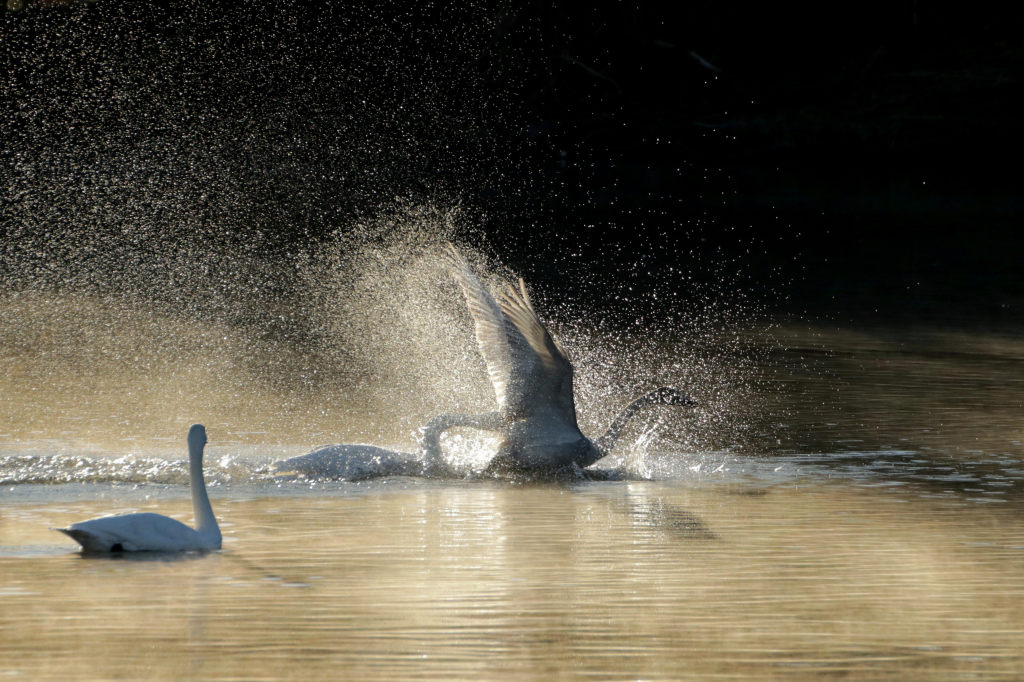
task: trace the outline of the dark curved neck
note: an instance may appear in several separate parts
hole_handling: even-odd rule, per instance
[[[652,392],[635,400],[624,408],[614,420],[603,435],[593,441],[595,446],[603,456],[609,455],[617,440],[635,413],[645,406],[653,402],[657,393]]]
[[[442,449],[440,443],[440,436],[447,429],[459,427],[467,427],[493,431],[502,431],[507,426],[499,411],[481,414],[471,415],[458,413],[437,415],[419,429],[419,452],[427,472],[445,466]]]

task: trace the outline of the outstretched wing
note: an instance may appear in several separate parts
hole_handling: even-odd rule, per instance
[[[449,244],[456,268],[457,279],[461,287],[470,313],[475,323],[475,333],[479,349],[487,367],[489,377],[494,388],[499,407],[505,409],[506,395],[512,364],[511,354],[506,335],[506,321],[496,301],[475,275],[463,257],[453,245]]]
[[[449,245],[455,261],[458,277],[471,315],[475,322],[478,345],[487,366],[502,414],[510,421],[525,418],[537,410],[547,408],[562,412],[575,423],[575,414],[572,395],[572,366],[563,350],[546,329],[534,310],[522,279],[518,293],[511,285],[494,297],[480,281],[454,246]]]
[[[497,298],[499,307],[507,320],[511,321],[549,371],[565,371],[564,365],[568,364],[571,372],[571,365],[564,351],[540,320],[532,306],[524,281],[521,277],[519,281],[520,288],[518,292],[509,284],[503,291],[499,291]]]

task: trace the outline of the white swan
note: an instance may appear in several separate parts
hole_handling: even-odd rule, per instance
[[[574,467],[585,468],[608,454],[627,423],[641,407],[651,404],[664,404],[693,406],[697,403],[676,389],[660,388],[634,401],[622,411],[603,435],[593,442],[578,429],[573,390],[573,367],[564,349],[545,327],[535,312],[522,279],[518,291],[510,285],[492,295],[480,281],[455,247],[449,244],[456,268],[456,274],[475,324],[476,338],[496,394],[499,411],[477,415],[446,414],[433,418],[422,430],[421,446],[428,468],[444,465],[439,444],[440,434],[449,427],[464,426],[495,431],[503,436],[503,442],[488,469],[489,473],[524,472],[554,472]]]
[[[73,524],[68,528],[53,529],[66,534],[82,545],[84,551],[100,553],[124,551],[157,551],[170,552],[221,549],[222,537],[207,494],[202,471],[203,450],[207,440],[204,426],[195,424],[190,427],[187,439],[189,450],[189,474],[193,511],[197,527],[193,529],[178,521],[155,513],[139,513],[99,518]]]

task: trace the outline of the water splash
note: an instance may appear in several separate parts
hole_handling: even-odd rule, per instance
[[[151,457],[122,456],[117,458],[80,456],[76,455],[19,454],[0,456],[0,485],[27,484],[103,483],[172,485],[188,486],[189,474],[187,460],[169,460]],[[206,464],[203,476],[209,485],[272,480],[266,463],[229,458],[225,461]]]
[[[210,425],[220,443],[274,448],[304,443],[365,442],[412,451],[416,428],[438,412],[487,412],[496,405],[472,332],[472,324],[441,251],[445,230],[431,231],[430,221],[414,215],[406,218],[415,229],[402,229],[392,241],[367,240],[361,249],[346,247],[343,258],[322,257],[305,272],[312,285],[301,313],[306,334],[301,339],[267,337],[245,327],[157,314],[143,302],[101,299],[80,294],[15,294],[0,301],[6,313],[0,320],[4,373],[0,434],[18,441],[60,436],[104,448],[108,453],[139,452],[139,436],[149,438],[149,449],[164,449],[186,422],[202,421]],[[628,400],[660,384],[683,388],[700,402],[698,409],[681,413],[670,408],[651,407],[638,419],[640,434],[659,434],[681,452],[707,451],[743,442],[746,426],[758,416],[757,386],[750,379],[751,361],[739,346],[716,346],[712,340],[680,335],[673,339],[654,329],[648,337],[588,330],[581,319],[558,325],[577,370],[578,411],[583,432],[596,437]],[[468,450],[482,452],[488,449],[483,440]],[[475,453],[466,460],[470,470],[478,466]]]
[[[440,411],[486,412],[496,407],[464,304],[441,251],[453,240],[487,279],[512,277],[486,244],[514,214],[491,209],[517,194],[522,183],[497,145],[498,127],[472,68],[500,17],[469,7],[462,22],[420,15],[382,24],[373,8],[244,5],[231,11],[190,1],[168,11],[115,2],[3,16],[10,77],[0,83],[7,119],[0,156],[10,180],[0,191],[0,446],[23,454],[28,442],[61,439],[79,453],[168,455],[189,422],[206,422],[213,442],[276,456],[324,443],[364,441],[411,452],[417,427]],[[581,427],[596,436],[625,402],[660,384],[689,390],[704,406],[691,418],[641,417],[640,431],[661,419],[661,436],[683,452],[705,451],[749,441],[744,430],[763,411],[753,373],[757,357],[741,341],[746,308],[699,295],[686,315],[622,326],[632,310],[625,300],[613,323],[594,318],[587,300],[569,300],[542,285],[535,292],[541,314],[562,337],[576,365]],[[449,443],[453,458],[473,471],[493,443],[464,432]],[[42,460],[26,470],[45,479],[71,465],[64,461]]]

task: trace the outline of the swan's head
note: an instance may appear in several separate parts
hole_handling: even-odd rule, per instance
[[[188,434],[187,441],[190,449],[202,449],[207,442],[205,427],[200,424],[195,424],[190,427]]]
[[[675,405],[692,407],[699,404],[687,395],[676,389],[669,387],[663,387],[651,392],[646,397],[651,404]]]

